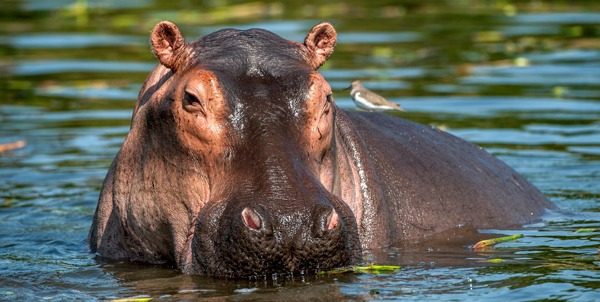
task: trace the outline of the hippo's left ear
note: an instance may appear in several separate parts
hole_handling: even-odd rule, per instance
[[[167,21],[162,21],[155,26],[151,35],[151,41],[153,53],[161,63],[161,64],[175,72],[178,67],[182,64],[181,60],[182,56],[187,50],[188,46],[185,42],[184,38],[175,24]]]
[[[332,52],[336,43],[336,39],[337,35],[335,30],[331,24],[326,22],[322,22],[314,27],[308,34],[304,42],[305,46],[310,50],[312,56],[309,61],[315,69],[318,69],[327,59]]]

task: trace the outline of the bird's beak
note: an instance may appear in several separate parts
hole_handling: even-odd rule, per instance
[[[344,90],[350,90],[352,87],[352,85],[349,86],[343,89]]]

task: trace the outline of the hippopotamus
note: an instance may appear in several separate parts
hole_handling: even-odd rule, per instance
[[[148,76],[141,89],[132,115],[131,128],[104,181],[88,239],[92,252],[101,257],[131,261],[172,265],[184,273],[233,278],[302,272],[309,273],[359,263],[367,251],[421,238],[461,226],[480,228],[513,227],[537,221],[545,209],[554,207],[539,190],[513,169],[478,146],[438,129],[380,113],[341,110],[335,103],[330,85],[318,70],[333,52],[337,35],[333,26],[325,22],[312,27],[303,43],[288,40],[263,29],[223,29],[188,43],[175,24],[164,20],[156,25],[151,34],[152,51],[160,63]]]

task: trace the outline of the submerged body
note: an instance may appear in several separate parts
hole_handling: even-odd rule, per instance
[[[222,30],[187,44],[174,24],[162,21],[154,29],[151,40],[154,52],[161,64],[152,71],[141,90],[132,119],[131,129],[104,182],[89,238],[92,251],[109,258],[176,265],[182,272],[227,277],[240,277],[302,271],[309,272],[358,263],[364,251],[444,231],[460,225],[483,228],[515,226],[535,221],[545,208],[553,207],[538,190],[512,169],[477,146],[444,132],[412,122],[376,113],[342,111],[336,107],[328,84],[317,70],[332,52],[336,39],[335,30],[327,23],[318,24],[308,34],[303,44],[286,40],[265,30]]]

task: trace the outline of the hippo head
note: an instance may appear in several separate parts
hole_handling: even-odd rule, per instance
[[[158,230],[171,234],[173,250],[164,252],[171,255],[184,272],[216,276],[237,277],[282,273],[309,272],[352,264],[359,260],[361,251],[356,222],[351,208],[324,183],[331,183],[335,151],[334,121],[336,110],[329,85],[317,70],[332,53],[337,34],[330,24],[322,23],[315,26],[306,37],[304,44],[284,39],[266,30],[254,29],[247,30],[223,29],[188,44],[172,22],[160,22],[151,34],[152,51],[161,63],[149,76],[141,91],[132,120],[132,129],[120,153],[129,148],[134,149],[137,164],[145,168],[128,167],[124,173],[135,174],[127,183],[120,186],[137,187],[137,196],[129,198],[150,206],[139,210],[155,216],[154,230],[143,229],[148,233]]]

